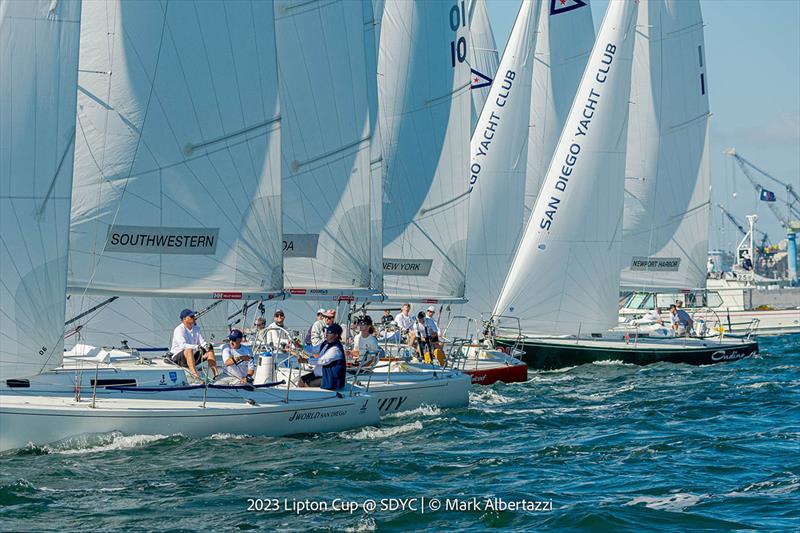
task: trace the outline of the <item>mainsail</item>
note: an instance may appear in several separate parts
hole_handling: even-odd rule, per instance
[[[381,244],[380,166],[370,169],[375,151],[373,144],[373,113],[377,98],[375,71],[375,31],[371,2],[279,0],[275,4],[282,119],[283,212],[285,287],[293,297],[316,299],[339,295],[368,296],[381,292],[380,257]]]
[[[114,2],[85,2],[81,46],[75,171],[70,238],[70,286],[73,294],[98,293],[144,296],[219,298],[267,297],[282,290],[280,179],[280,124],[272,5],[258,2]]]
[[[705,286],[709,215],[708,119],[709,109],[702,16],[698,0],[658,0],[643,3],[639,10],[632,80],[626,180],[625,208],[622,253],[622,287],[632,289],[691,289]]]
[[[526,162],[528,147],[528,135],[535,50],[542,0],[524,0],[521,6],[497,72],[497,77],[492,86],[471,141],[469,221],[466,302],[458,313],[476,318],[492,309],[507,273],[523,228]]]
[[[638,0],[624,0],[610,3],[557,147],[510,271],[494,310],[495,315],[513,315],[519,318],[524,332],[557,335],[605,331],[616,324],[627,127],[627,115],[635,24]]]
[[[458,301],[464,297],[467,227],[463,219],[468,202],[466,174],[467,170],[471,112],[468,21],[463,2],[410,2],[394,0],[385,3],[381,27],[381,42],[378,67],[380,113],[379,117],[384,148],[383,154],[387,175],[384,183],[383,208],[383,258],[384,292],[390,299]]]
[[[29,0],[0,3],[0,162],[0,326],[0,379],[27,378],[59,365],[62,360],[68,244],[69,212],[73,170],[75,112],[81,9],[80,1]]]
[[[474,130],[488,96],[492,82],[498,70],[499,62],[499,56],[489,18],[485,0],[473,0],[469,3],[470,55],[470,65],[472,78],[471,83],[472,115],[472,132]]]

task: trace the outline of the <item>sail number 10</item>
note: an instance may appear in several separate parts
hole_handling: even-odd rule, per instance
[[[451,30],[458,33],[459,27],[466,27],[467,23],[467,19],[465,7],[465,1],[461,0],[461,2],[456,4],[451,7],[449,15],[449,19]],[[465,37],[461,36],[457,40],[450,43],[451,59],[452,66],[455,67],[457,63],[462,63],[466,60],[467,52],[467,42]]]

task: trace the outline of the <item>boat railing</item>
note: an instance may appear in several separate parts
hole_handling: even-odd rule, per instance
[[[492,314],[488,320],[484,321],[484,339],[488,341],[492,348],[496,347],[496,339],[500,337],[513,340],[513,344],[508,350],[508,355],[520,359],[524,351],[522,347],[526,338],[522,331],[521,321],[519,317],[507,315],[498,315]],[[501,321],[509,322],[510,321],[512,325],[501,324]]]

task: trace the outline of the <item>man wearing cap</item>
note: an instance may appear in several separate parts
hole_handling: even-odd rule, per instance
[[[314,367],[313,371],[302,376],[299,382],[299,387],[320,387],[323,382],[323,374],[325,367],[335,367],[335,380],[338,388],[344,385],[346,374],[346,370],[344,349],[341,343],[341,339],[342,329],[340,325],[333,323],[325,329],[325,340],[320,346],[319,356]]]
[[[218,373],[212,344],[206,342],[202,335],[201,327],[195,323],[195,312],[189,309],[183,309],[180,314],[181,323],[174,329],[169,357],[175,364],[188,369],[192,376],[199,378],[197,367],[205,360],[216,378]]]
[[[316,320],[309,328],[306,334],[304,341],[304,345],[313,345],[312,338],[314,336],[314,331],[317,324],[321,322],[322,333],[324,338],[324,326],[325,328],[323,317],[326,311],[325,309],[319,308],[316,313]]]
[[[291,344],[291,338],[286,330],[284,325],[285,317],[284,313],[281,309],[277,309],[274,314],[274,321],[268,326],[266,339],[267,345],[276,348],[285,348]]]
[[[254,325],[255,329],[253,337],[251,339],[253,347],[257,349],[262,349],[266,346],[267,342],[267,334],[266,321],[263,316],[258,316],[254,321]]]
[[[228,337],[229,343],[222,349],[222,357],[226,374],[240,379],[242,383],[252,383],[255,370],[255,365],[252,351],[250,347],[242,344],[243,334],[239,329],[232,329]]]
[[[436,308],[432,305],[427,308],[426,313],[426,324],[428,327],[430,332],[430,341],[435,347],[441,347],[439,339],[440,330],[434,316],[436,312]]]

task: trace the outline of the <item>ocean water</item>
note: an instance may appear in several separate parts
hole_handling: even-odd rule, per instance
[[[332,530],[482,529],[619,531],[668,530],[800,530],[800,335],[761,339],[761,357],[701,368],[667,364],[639,367],[616,364],[591,365],[551,372],[530,372],[528,383],[475,388],[468,408],[448,410],[426,407],[385,420],[382,426],[329,435],[276,439],[227,435],[195,440],[178,435],[146,436],[107,435],[50,447],[30,448],[0,455],[0,530],[135,530],[169,529],[223,531],[296,529]]]

